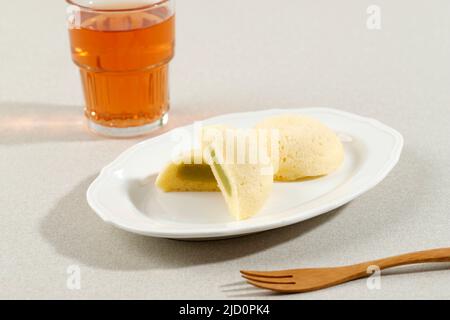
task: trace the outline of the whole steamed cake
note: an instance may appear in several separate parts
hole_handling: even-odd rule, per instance
[[[275,129],[279,129],[279,166],[274,178],[279,181],[292,181],[307,177],[313,177],[326,175],[334,171],[342,164],[344,157],[344,150],[341,141],[333,131],[318,120],[306,116],[292,115],[287,114],[268,118],[258,123],[255,128]]]

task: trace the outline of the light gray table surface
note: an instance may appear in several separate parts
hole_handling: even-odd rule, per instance
[[[450,34],[450,1],[362,0],[343,1],[255,0],[182,0],[177,2],[177,52],[171,68],[172,109],[170,123],[165,130],[218,114],[274,108],[331,107],[378,119],[402,132],[405,146],[399,163],[382,183],[342,208],[296,225],[235,239],[206,242],[186,242],[145,237],[125,232],[103,223],[86,204],[85,191],[101,169],[123,151],[142,139],[116,140],[99,138],[85,131],[81,114],[83,101],[77,70],[70,60],[63,1],[29,1],[4,1],[0,14],[0,298],[64,298],[208,299],[215,298],[331,299],[450,298],[450,264],[438,264],[404,267],[382,273],[380,290],[369,290],[363,280],[316,292],[284,296],[274,295],[245,285],[238,273],[239,269],[273,269],[340,265],[423,249],[450,246]],[[381,30],[368,30],[366,8],[373,3],[381,8]],[[71,290],[66,287],[68,266],[79,266],[81,273],[81,290]]]

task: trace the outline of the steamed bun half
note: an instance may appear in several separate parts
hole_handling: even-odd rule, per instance
[[[273,166],[269,158],[267,163],[257,158],[252,162],[249,153],[254,151],[265,152],[266,146],[258,146],[253,150],[250,145],[250,136],[243,132],[237,130],[214,127],[205,129],[206,133],[214,131],[215,138],[211,139],[205,139],[206,145],[205,161],[209,164],[227,205],[230,213],[237,220],[241,220],[246,219],[258,213],[265,204],[270,195],[273,183]],[[231,157],[227,157],[227,150],[223,147],[228,143],[233,143],[234,155]],[[243,156],[240,162],[238,155],[241,151]],[[236,144],[241,139],[241,148]]]
[[[306,177],[311,177],[325,175],[330,173],[337,169],[342,163],[344,158],[344,152],[342,144],[339,139],[333,131],[319,121],[309,117],[296,115],[282,115],[265,119],[256,125],[256,128],[273,129],[279,129],[279,167],[274,178],[279,181],[291,181]]]

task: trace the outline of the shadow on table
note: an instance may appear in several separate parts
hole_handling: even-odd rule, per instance
[[[104,223],[88,206],[85,197],[86,191],[94,176],[82,182],[71,192],[63,198],[41,223],[41,234],[60,254],[77,260],[84,264],[104,269],[123,270],[136,270],[158,268],[178,268],[191,265],[199,265],[230,260],[250,255],[299,237],[311,231],[318,226],[334,218],[341,209],[335,210],[327,214],[284,228],[238,238],[223,240],[190,242],[146,237],[126,232]]]
[[[304,236],[322,224],[331,223],[343,208],[288,227],[234,239],[199,242],[186,242],[140,236],[117,229],[101,221],[87,205],[85,195],[88,186],[95,177],[90,177],[77,185],[73,190],[60,200],[57,204],[41,222],[40,231],[45,240],[60,254],[90,266],[103,269],[123,270],[173,269],[188,266],[216,263],[236,259],[258,253]],[[381,208],[374,207],[369,211],[354,215],[345,227],[336,231],[346,235],[338,238],[332,237],[328,241],[340,241],[337,245],[348,248],[354,245],[354,239],[365,239],[370,242],[376,241],[379,234],[389,226],[391,231],[402,227],[406,221],[417,221],[420,216],[426,214],[414,208],[424,202],[421,191],[433,176],[428,174],[431,167],[426,163],[419,153],[409,148],[405,148],[400,162],[391,175],[369,194],[362,197],[384,200],[386,188],[395,192],[394,200],[384,206],[393,212],[389,221],[380,219],[378,213]],[[247,285],[238,289],[234,285],[243,286],[244,282],[240,281],[234,284],[219,284],[228,297],[266,297],[273,294],[269,292],[256,290]],[[434,271],[448,268],[448,264],[432,266],[404,267],[390,271],[385,271],[384,275],[392,275],[427,270]],[[369,225],[368,233],[362,238],[359,234],[359,225]],[[407,183],[416,178],[417,172],[421,172],[421,183]],[[415,195],[414,201],[405,201],[411,194]],[[322,248],[325,255],[328,247],[324,244]],[[337,222],[336,227],[341,225]]]
[[[106,140],[113,140],[107,138],[98,136],[89,131],[86,126],[83,115],[82,106],[69,106],[49,104],[36,104],[26,103],[4,102],[0,102],[0,145],[10,145],[33,144],[49,142],[97,141]],[[141,140],[153,137],[176,127],[188,124],[196,120],[210,116],[206,114],[201,115],[190,112],[191,108],[187,106],[180,105],[176,110],[171,110],[169,123],[165,127],[150,134],[136,139]]]

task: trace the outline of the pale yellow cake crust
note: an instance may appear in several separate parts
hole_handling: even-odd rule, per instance
[[[256,125],[256,128],[265,128],[278,129],[280,134],[279,141],[280,145],[279,154],[280,158],[278,171],[275,174],[275,180],[282,181],[292,181],[307,177],[312,177],[326,175],[334,171],[342,164],[344,157],[344,151],[342,143],[333,131],[318,120],[309,117],[296,115],[282,115],[265,119]]]

